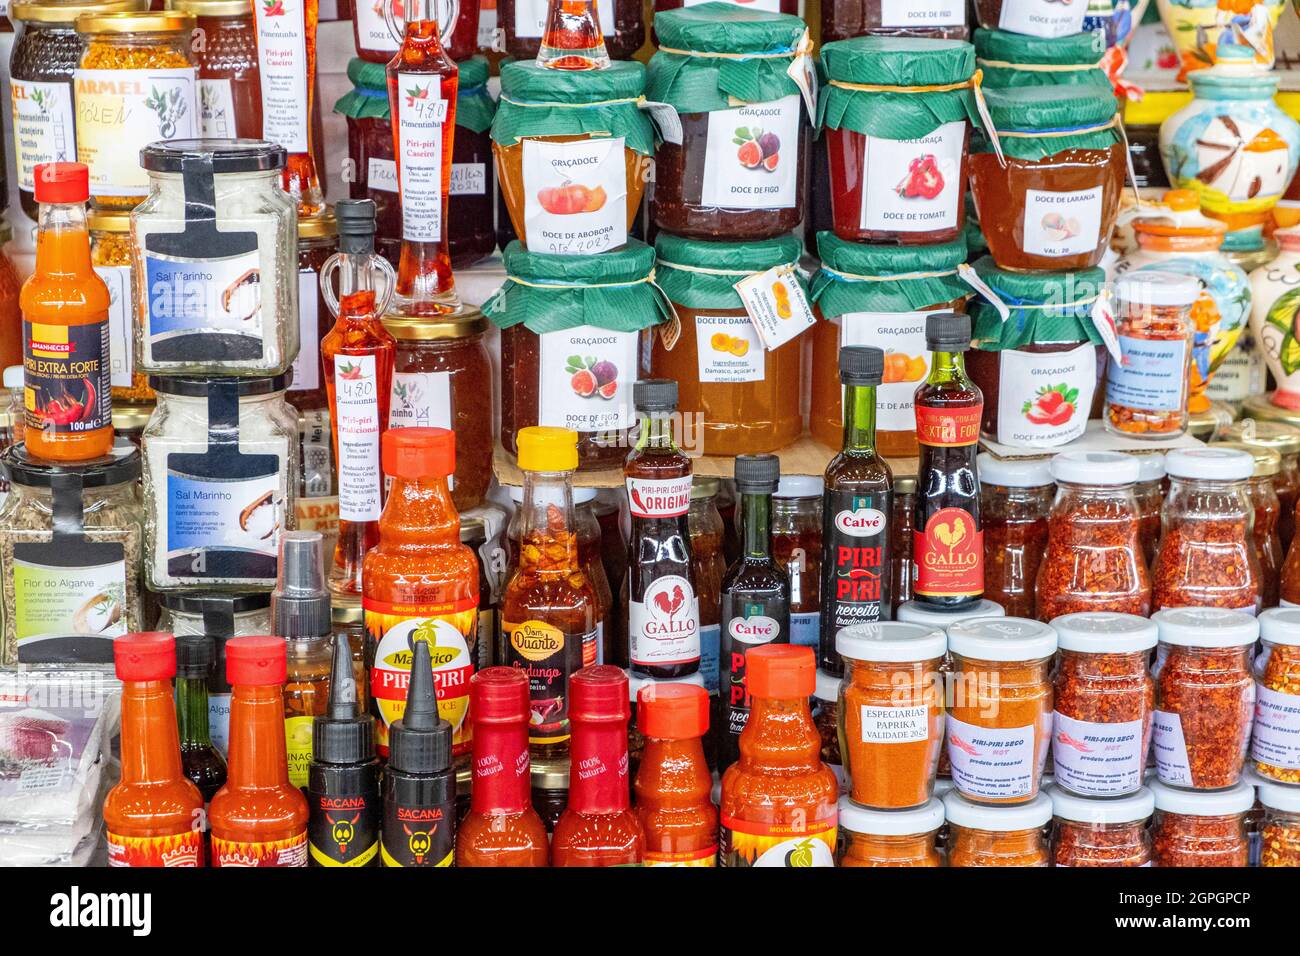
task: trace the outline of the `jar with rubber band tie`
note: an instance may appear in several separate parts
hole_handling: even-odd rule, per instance
[[[976,52],[976,64],[983,74],[983,85],[988,90],[1037,86],[1053,87],[1083,85],[1112,91],[1111,81],[1101,66],[1106,47],[1103,34],[1097,30],[1050,38],[1024,35],[1000,30],[979,28],[974,31],[973,42]]]

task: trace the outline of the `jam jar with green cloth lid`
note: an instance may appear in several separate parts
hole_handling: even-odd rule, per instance
[[[629,227],[635,219],[652,165],[657,134],[648,112],[642,109],[646,68],[637,61],[616,61],[603,70],[567,71],[544,68],[535,61],[504,63],[501,72],[501,95],[491,131],[497,173],[508,214],[520,242],[533,252],[582,256],[620,248],[628,242]]]
[[[971,302],[972,348],[965,356],[967,370],[985,398],[981,430],[985,437],[1013,447],[1046,448],[1058,447],[1083,435],[1089,417],[1100,415],[1101,381],[1106,365],[1107,350],[1092,318],[1093,308],[1107,281],[1100,267],[1071,272],[1015,272],[999,268],[989,256],[974,263],[975,272],[1009,310],[1006,318],[985,298]]]
[[[812,330],[812,373],[810,431],[819,442],[831,448],[840,448],[843,438],[842,404],[843,390],[838,374],[840,349],[845,346],[879,346],[886,351],[883,381],[877,389],[877,451],[890,458],[918,455],[913,404],[914,391],[928,375],[931,354],[925,344],[925,322],[930,313],[964,312],[972,289],[957,272],[968,256],[965,239],[929,246],[869,245],[844,241],[829,231],[817,236],[817,247],[822,266],[811,281],[811,296],[821,317]]]
[[[579,470],[620,466],[627,452],[629,432],[635,421],[631,384],[646,373],[643,338],[671,314],[671,306],[655,283],[655,249],[631,239],[623,248],[594,256],[565,256],[531,252],[516,239],[504,249],[505,284],[483,305],[483,314],[501,329],[501,441],[508,452],[517,453],[516,436],[521,428],[538,425],[567,428],[578,432]]]
[[[487,89],[489,67],[486,59],[476,56],[458,63],[459,73],[449,203],[447,215],[450,256],[454,268],[463,269],[491,254],[496,246],[493,213],[493,206],[496,193],[494,164],[489,133],[496,111],[496,102]]]
[[[694,450],[710,455],[756,454],[776,450],[794,442],[802,432],[803,424],[799,399],[802,389],[801,336],[768,352],[734,285],[748,277],[782,265],[797,266],[803,244],[795,234],[747,243],[708,242],[660,232],[656,239],[657,281],[676,311],[677,323],[654,338],[651,361],[652,375],[678,382],[678,411],[686,422],[700,422],[699,430],[684,429],[683,446],[700,439]],[[803,288],[803,281],[796,272],[794,279]]]
[[[370,199],[376,206],[375,249],[396,269],[399,261],[401,240],[401,212],[385,65],[353,57],[348,63],[347,75],[354,87],[335,103],[333,110],[345,117],[348,133],[349,199]]]
[[[657,227],[689,238],[749,241],[778,237],[795,229],[803,217],[808,123],[801,105],[802,93],[790,73],[810,65],[811,45],[804,22],[796,17],[715,2],[659,13],[654,20],[660,48],[650,61],[647,73],[647,98],[670,105],[678,113],[682,129],[681,144],[665,142],[656,153],[652,210]]]
[[[884,36],[867,36],[825,44],[821,58],[828,79],[819,97],[818,125],[824,132],[829,161],[834,232],[849,241],[925,244],[954,241],[962,234],[967,176],[967,156],[972,124],[979,125],[975,89],[977,82],[974,47],[963,41]]]
[[[1032,86],[1087,85],[1112,91],[1112,83],[1101,66],[1106,47],[1104,34],[1097,30],[1052,38],[1031,36],[997,30],[980,29],[975,29],[973,41],[976,53],[976,65],[983,72],[983,89],[1022,88]]]

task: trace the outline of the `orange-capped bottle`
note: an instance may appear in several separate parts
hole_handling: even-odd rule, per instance
[[[200,866],[204,865],[203,798],[196,786],[184,775],[171,681],[176,672],[175,639],[170,633],[136,633],[119,637],[113,645],[116,675],[123,684],[121,711],[121,779],[105,798],[104,811],[110,867]]]
[[[272,636],[241,636],[226,641],[227,680],[232,686],[227,784],[212,799],[210,817],[213,866],[307,866],[309,807],[301,791],[289,781],[282,690],[286,679],[287,661],[285,640]]]
[[[816,660],[811,646],[771,644],[751,649],[747,656],[747,682],[753,700],[749,720],[739,739],[740,759],[725,772],[722,783],[719,865],[735,867],[833,867],[837,836],[839,788],[833,772],[820,759],[821,741],[807,703],[816,686]]]
[[[646,866],[707,867],[716,865],[718,816],[711,799],[712,779],[704,756],[702,738],[709,726],[709,695],[704,687],[686,684],[648,683],[638,691],[638,726],[646,740],[635,782],[636,807],[646,837]]]

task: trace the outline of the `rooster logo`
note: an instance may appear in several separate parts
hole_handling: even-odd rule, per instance
[[[681,585],[674,585],[670,591],[662,590],[655,594],[651,600],[653,607],[664,615],[670,620],[686,604],[686,596]]]
[[[957,545],[967,537],[966,523],[959,517],[955,517],[950,525],[946,522],[938,523],[934,528],[934,534],[936,539],[948,548],[948,561],[952,561],[954,556],[953,552]]]

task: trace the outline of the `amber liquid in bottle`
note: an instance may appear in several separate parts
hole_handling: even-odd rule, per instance
[[[258,40],[259,77],[262,94],[263,136],[287,146],[288,156],[283,175],[283,187],[298,203],[299,217],[317,215],[324,207],[324,196],[314,156],[320,128],[313,120],[316,95],[317,39],[319,0],[303,0],[286,5],[275,0],[254,0]],[[302,114],[290,117],[285,98],[295,95],[303,95]],[[305,60],[298,61],[298,42]],[[269,121],[268,116],[277,116],[278,122]]]
[[[555,69],[572,70],[594,70],[607,68],[611,63],[599,24],[597,0],[550,0],[546,25],[537,60],[540,65]]]

